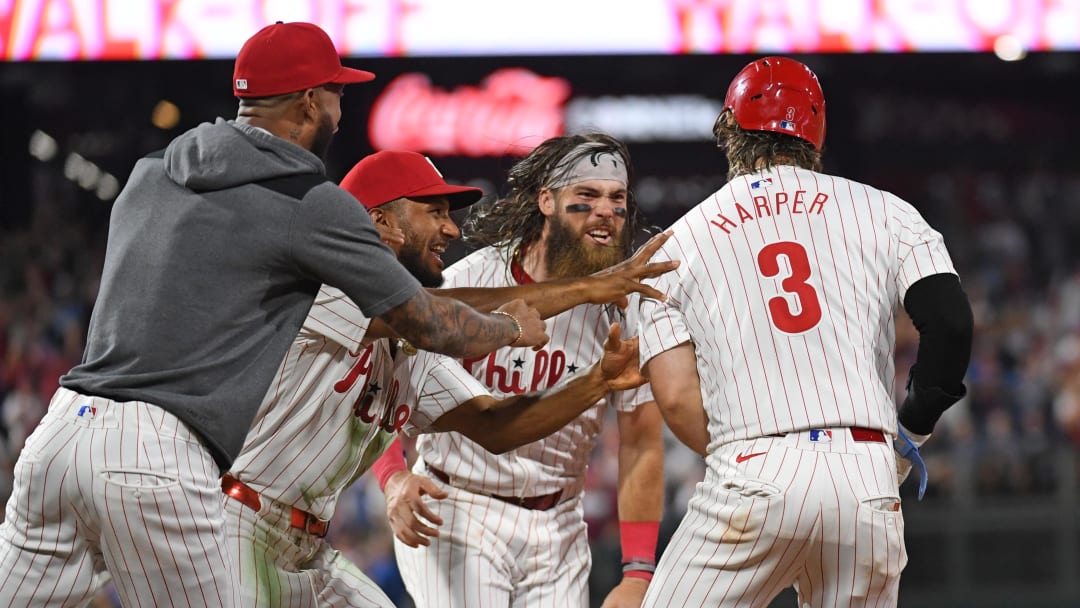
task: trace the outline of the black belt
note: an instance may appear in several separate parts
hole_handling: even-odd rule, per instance
[[[527,497],[516,497],[485,493],[480,493],[486,496],[527,509],[533,510],[544,511],[549,510],[561,502],[563,491],[559,490],[553,493],[539,496]],[[428,464],[427,469],[434,477],[444,483],[451,485],[450,476],[446,473]]]

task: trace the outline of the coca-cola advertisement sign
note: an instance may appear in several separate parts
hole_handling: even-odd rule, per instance
[[[369,125],[370,142],[377,149],[406,149],[435,155],[494,156],[526,154],[542,141],[564,133],[565,107],[571,93],[570,83],[561,78],[541,76],[522,68],[505,68],[493,72],[477,86],[467,85],[448,90],[434,86],[429,77],[420,73],[404,74],[392,81],[373,105]]]

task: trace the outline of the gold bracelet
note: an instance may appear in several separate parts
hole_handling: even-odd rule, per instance
[[[412,345],[408,341],[404,339],[399,339],[399,348],[408,356],[414,356],[418,353],[418,349]]]
[[[497,310],[490,313],[494,315],[503,315],[509,318],[513,323],[516,330],[516,338],[508,345],[513,346],[519,342],[523,336],[523,329],[518,319],[513,315],[507,312]]]

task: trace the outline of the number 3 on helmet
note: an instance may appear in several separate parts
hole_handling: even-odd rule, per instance
[[[742,69],[731,82],[725,100],[725,109],[731,109],[736,121],[742,129],[778,132],[798,137],[809,142],[820,150],[825,138],[825,100],[817,76],[803,63],[784,57],[766,57],[752,62]]]

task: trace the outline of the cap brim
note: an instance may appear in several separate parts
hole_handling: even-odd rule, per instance
[[[484,193],[481,189],[472,187],[447,185],[437,185],[414,192],[407,195],[408,198],[413,198],[431,196],[445,196],[448,198],[450,209],[455,210],[467,207],[475,203],[481,199]]]
[[[366,82],[374,80],[376,76],[371,72],[346,67],[342,67],[336,78],[330,81],[335,84],[346,84]]]

